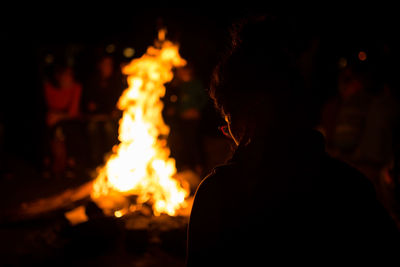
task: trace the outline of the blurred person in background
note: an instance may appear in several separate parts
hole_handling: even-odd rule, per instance
[[[96,65],[96,70],[89,78],[85,84],[83,92],[83,107],[85,112],[88,116],[88,120],[87,131],[89,139],[90,158],[92,167],[95,167],[103,163],[105,154],[111,150],[112,146],[116,144],[118,140],[118,119],[120,114],[116,108],[117,102],[125,86],[121,72],[117,68],[112,56],[105,55],[100,57]]]
[[[396,123],[398,116],[398,99],[394,96],[392,86],[388,83],[377,84],[375,88],[370,88],[375,85],[371,80],[371,74],[365,71],[358,70],[354,67],[348,67],[339,72],[338,83],[338,95],[327,102],[323,109],[322,118],[322,130],[326,137],[328,150],[331,155],[346,161],[361,170],[374,184],[378,189],[380,183],[379,178],[382,167],[388,164],[392,158],[394,153],[393,148],[393,136]]]
[[[321,118],[322,130],[326,138],[326,142],[328,151],[331,155],[347,161],[353,160],[360,143],[360,140],[363,135],[365,127],[367,114],[372,100],[372,96],[367,90],[368,85],[367,74],[360,71],[353,67],[347,67],[340,71],[338,78],[338,91],[337,95],[328,101],[323,109]]]
[[[396,91],[397,87],[391,82],[386,81],[383,85],[383,89],[374,97],[367,115],[365,129],[358,148],[355,155],[355,165],[362,171],[372,180],[376,187],[380,198],[385,205],[400,222],[400,195],[398,165],[400,117],[399,98]]]
[[[44,91],[46,104],[47,108],[46,119],[48,138],[50,145],[50,151],[44,160],[44,165],[49,166],[52,174],[57,177],[65,175],[71,177],[75,175],[70,171],[76,167],[76,157],[82,154],[82,135],[76,122],[80,115],[80,106],[82,90],[82,85],[75,80],[73,69],[67,66],[60,65],[55,66],[54,73],[50,79],[44,82]]]
[[[364,132],[360,139],[359,147],[357,149],[354,158],[359,164],[368,165],[372,167],[378,171],[384,166],[390,163],[394,154],[394,134],[397,122],[399,121],[399,101],[393,92],[393,88],[390,84],[385,83],[382,89],[373,99],[366,115]]]

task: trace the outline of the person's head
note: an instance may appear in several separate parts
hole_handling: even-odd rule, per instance
[[[187,65],[176,69],[176,72],[177,78],[184,82],[187,82],[192,80],[194,75],[194,71],[192,67],[193,66]]]
[[[54,78],[54,82],[56,86],[56,87],[63,88],[67,88],[71,87],[74,83],[75,82],[73,69],[71,67],[65,66],[57,66],[55,69]]]
[[[103,56],[98,63],[98,68],[100,75],[104,78],[108,78],[113,74],[114,68],[114,61],[112,57],[110,56]]]
[[[259,17],[239,24],[234,28],[232,35],[232,44],[231,48],[215,70],[213,76],[210,89],[210,94],[218,108],[227,121],[232,136],[236,144],[249,142],[251,138],[256,138],[268,135],[272,131],[290,130],[295,131],[300,127],[310,127],[307,119],[306,102],[307,98],[297,63],[298,57],[304,49],[306,41],[299,38],[293,25],[290,20],[271,17]]]
[[[341,98],[345,100],[350,98],[357,93],[361,91],[366,88],[365,87],[366,81],[364,75],[359,71],[352,67],[347,67],[340,72],[338,78],[338,90],[341,97]]]

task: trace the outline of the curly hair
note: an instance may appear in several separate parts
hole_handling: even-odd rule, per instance
[[[298,112],[299,104],[304,105],[306,97],[302,78],[297,65],[297,58],[305,48],[307,41],[297,32],[295,23],[290,19],[270,16],[259,16],[243,20],[233,25],[231,32],[231,42],[228,49],[214,70],[209,91],[211,97],[214,101],[216,107],[224,115],[239,113],[243,116],[251,116],[257,113],[264,113],[266,101],[271,100],[271,96],[285,99],[278,108],[287,113]]]

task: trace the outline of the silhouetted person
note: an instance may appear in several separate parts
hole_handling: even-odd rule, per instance
[[[122,75],[118,69],[113,58],[113,57],[107,55],[99,58],[97,63],[95,72],[91,75],[85,85],[83,96],[83,104],[85,112],[92,114],[109,116],[116,111],[116,104],[124,88],[123,79]]]
[[[312,110],[308,110],[309,104],[313,99],[306,91],[296,63],[304,45],[289,20],[268,17],[251,20],[237,27],[233,35],[232,48],[216,69],[210,92],[216,105],[226,119],[230,134],[237,145],[234,155],[226,165],[218,167],[202,181],[196,192],[188,228],[188,266],[298,266],[302,264],[323,266],[335,262],[340,264],[392,260],[398,256],[398,233],[395,223],[376,199],[373,186],[361,173],[345,164],[329,157],[324,150],[324,140],[321,134],[313,129],[309,118]]]
[[[77,83],[74,78],[73,69],[69,67],[61,66],[56,66],[55,72],[53,81],[49,81],[44,83],[46,101],[48,109],[47,113],[46,120],[48,126],[53,126],[63,120],[68,119],[73,119],[77,118],[80,112],[80,102],[81,98],[82,88],[81,84]]]
[[[76,162],[76,158],[83,154],[82,137],[81,127],[77,121],[80,115],[80,105],[82,90],[82,85],[75,80],[72,67],[62,66],[55,66],[54,75],[49,80],[44,82],[44,91],[47,108],[46,120],[47,128],[47,134],[50,142],[51,158],[45,157],[45,165],[51,165],[51,172],[56,177],[60,177],[65,174],[71,177],[74,175],[71,171],[75,168]],[[79,161],[82,162],[81,158]]]
[[[322,117],[322,127],[324,131],[327,144],[327,149],[330,154],[343,160],[354,161],[363,135],[365,130],[367,115],[373,98],[367,89],[368,85],[367,76],[369,74],[363,72],[355,67],[347,67],[340,72],[338,76],[338,94],[327,102],[323,108]]]
[[[83,104],[85,112],[89,115],[89,120],[87,129],[89,140],[91,164],[95,167],[103,163],[105,154],[111,150],[112,146],[116,144],[118,133],[117,129],[118,125],[117,121],[119,114],[116,107],[119,98],[124,88],[122,74],[116,68],[114,60],[111,56],[104,56],[99,59],[96,70],[85,85],[83,93]]]

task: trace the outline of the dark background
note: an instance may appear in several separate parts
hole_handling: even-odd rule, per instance
[[[161,25],[168,27],[168,38],[181,44],[181,55],[195,66],[205,86],[207,87],[212,69],[225,45],[225,41],[228,35],[227,29],[231,22],[247,13],[255,13],[257,9],[218,9],[204,8],[182,9],[145,9],[129,6],[116,8],[111,5],[109,10],[87,10],[83,11],[79,8],[55,8],[47,12],[39,8],[33,12],[13,11],[3,16],[1,28],[1,114],[5,127],[5,150],[10,154],[31,162],[36,162],[40,156],[40,137],[42,133],[45,108],[41,89],[45,66],[44,58],[49,52],[56,58],[64,53],[68,47],[74,57],[78,80],[84,78],[91,66],[94,52],[111,43],[116,45],[116,56],[121,61],[125,60],[122,55],[122,48],[129,46],[135,49],[135,57],[142,55],[148,45],[152,44]],[[315,96],[321,103],[334,92],[337,72],[337,62],[340,57],[345,57],[350,61],[357,61],[358,51],[366,51],[368,55],[367,68],[373,69],[377,79],[381,79],[383,75],[397,72],[398,60],[396,30],[398,20],[387,12],[364,12],[359,10],[354,12],[342,12],[326,14],[315,12],[299,13],[292,17],[305,36],[313,36],[320,39],[320,47],[317,58],[316,77],[313,81],[315,89]]]
[[[79,185],[83,181],[45,180],[39,176],[43,155],[46,109],[43,92],[43,81],[47,74],[46,56],[51,55],[55,61],[73,60],[77,81],[84,81],[94,69],[96,57],[103,52],[107,45],[114,44],[116,48],[113,56],[119,64],[132,60],[123,56],[124,47],[135,48],[135,57],[140,57],[155,40],[159,28],[165,26],[168,30],[167,38],[180,44],[180,54],[194,67],[206,90],[212,70],[226,46],[231,23],[246,14],[263,13],[260,8],[216,8],[212,6],[199,8],[141,8],[133,4],[125,6],[111,3],[98,3],[89,8],[78,5],[73,6],[61,1],[57,7],[28,6],[24,4],[17,8],[3,8],[0,23],[0,119],[3,135],[1,139],[0,222],[3,222],[5,212],[25,202],[39,198],[54,195],[68,188]],[[318,124],[319,112],[328,100],[337,93],[338,61],[345,57],[348,63],[370,73],[370,88],[381,88],[384,82],[389,82],[398,91],[399,58],[398,26],[400,21],[389,7],[382,11],[375,9],[368,12],[358,9],[351,11],[341,7],[340,12],[332,10],[313,10],[283,15],[288,16],[304,39],[318,41],[318,46],[309,83],[316,107],[315,119]],[[0,255],[7,252],[12,263],[24,256],[37,253],[39,261],[53,251],[39,242],[50,239],[40,233],[59,233],[55,226],[65,227],[63,213],[39,218],[40,223],[29,221],[1,225],[0,232],[4,237],[0,243]],[[225,141],[217,128],[223,121],[213,108],[210,100],[203,113],[202,135]],[[227,150],[218,151],[217,143],[209,143],[214,149],[213,153],[222,160]],[[361,51],[367,52],[367,61],[360,61],[357,54]],[[94,228],[89,225],[87,229],[77,231],[79,236]],[[184,254],[178,261],[183,265]],[[51,242],[62,247],[62,242]],[[127,263],[121,259],[121,266]],[[34,240],[29,236],[40,237]]]

